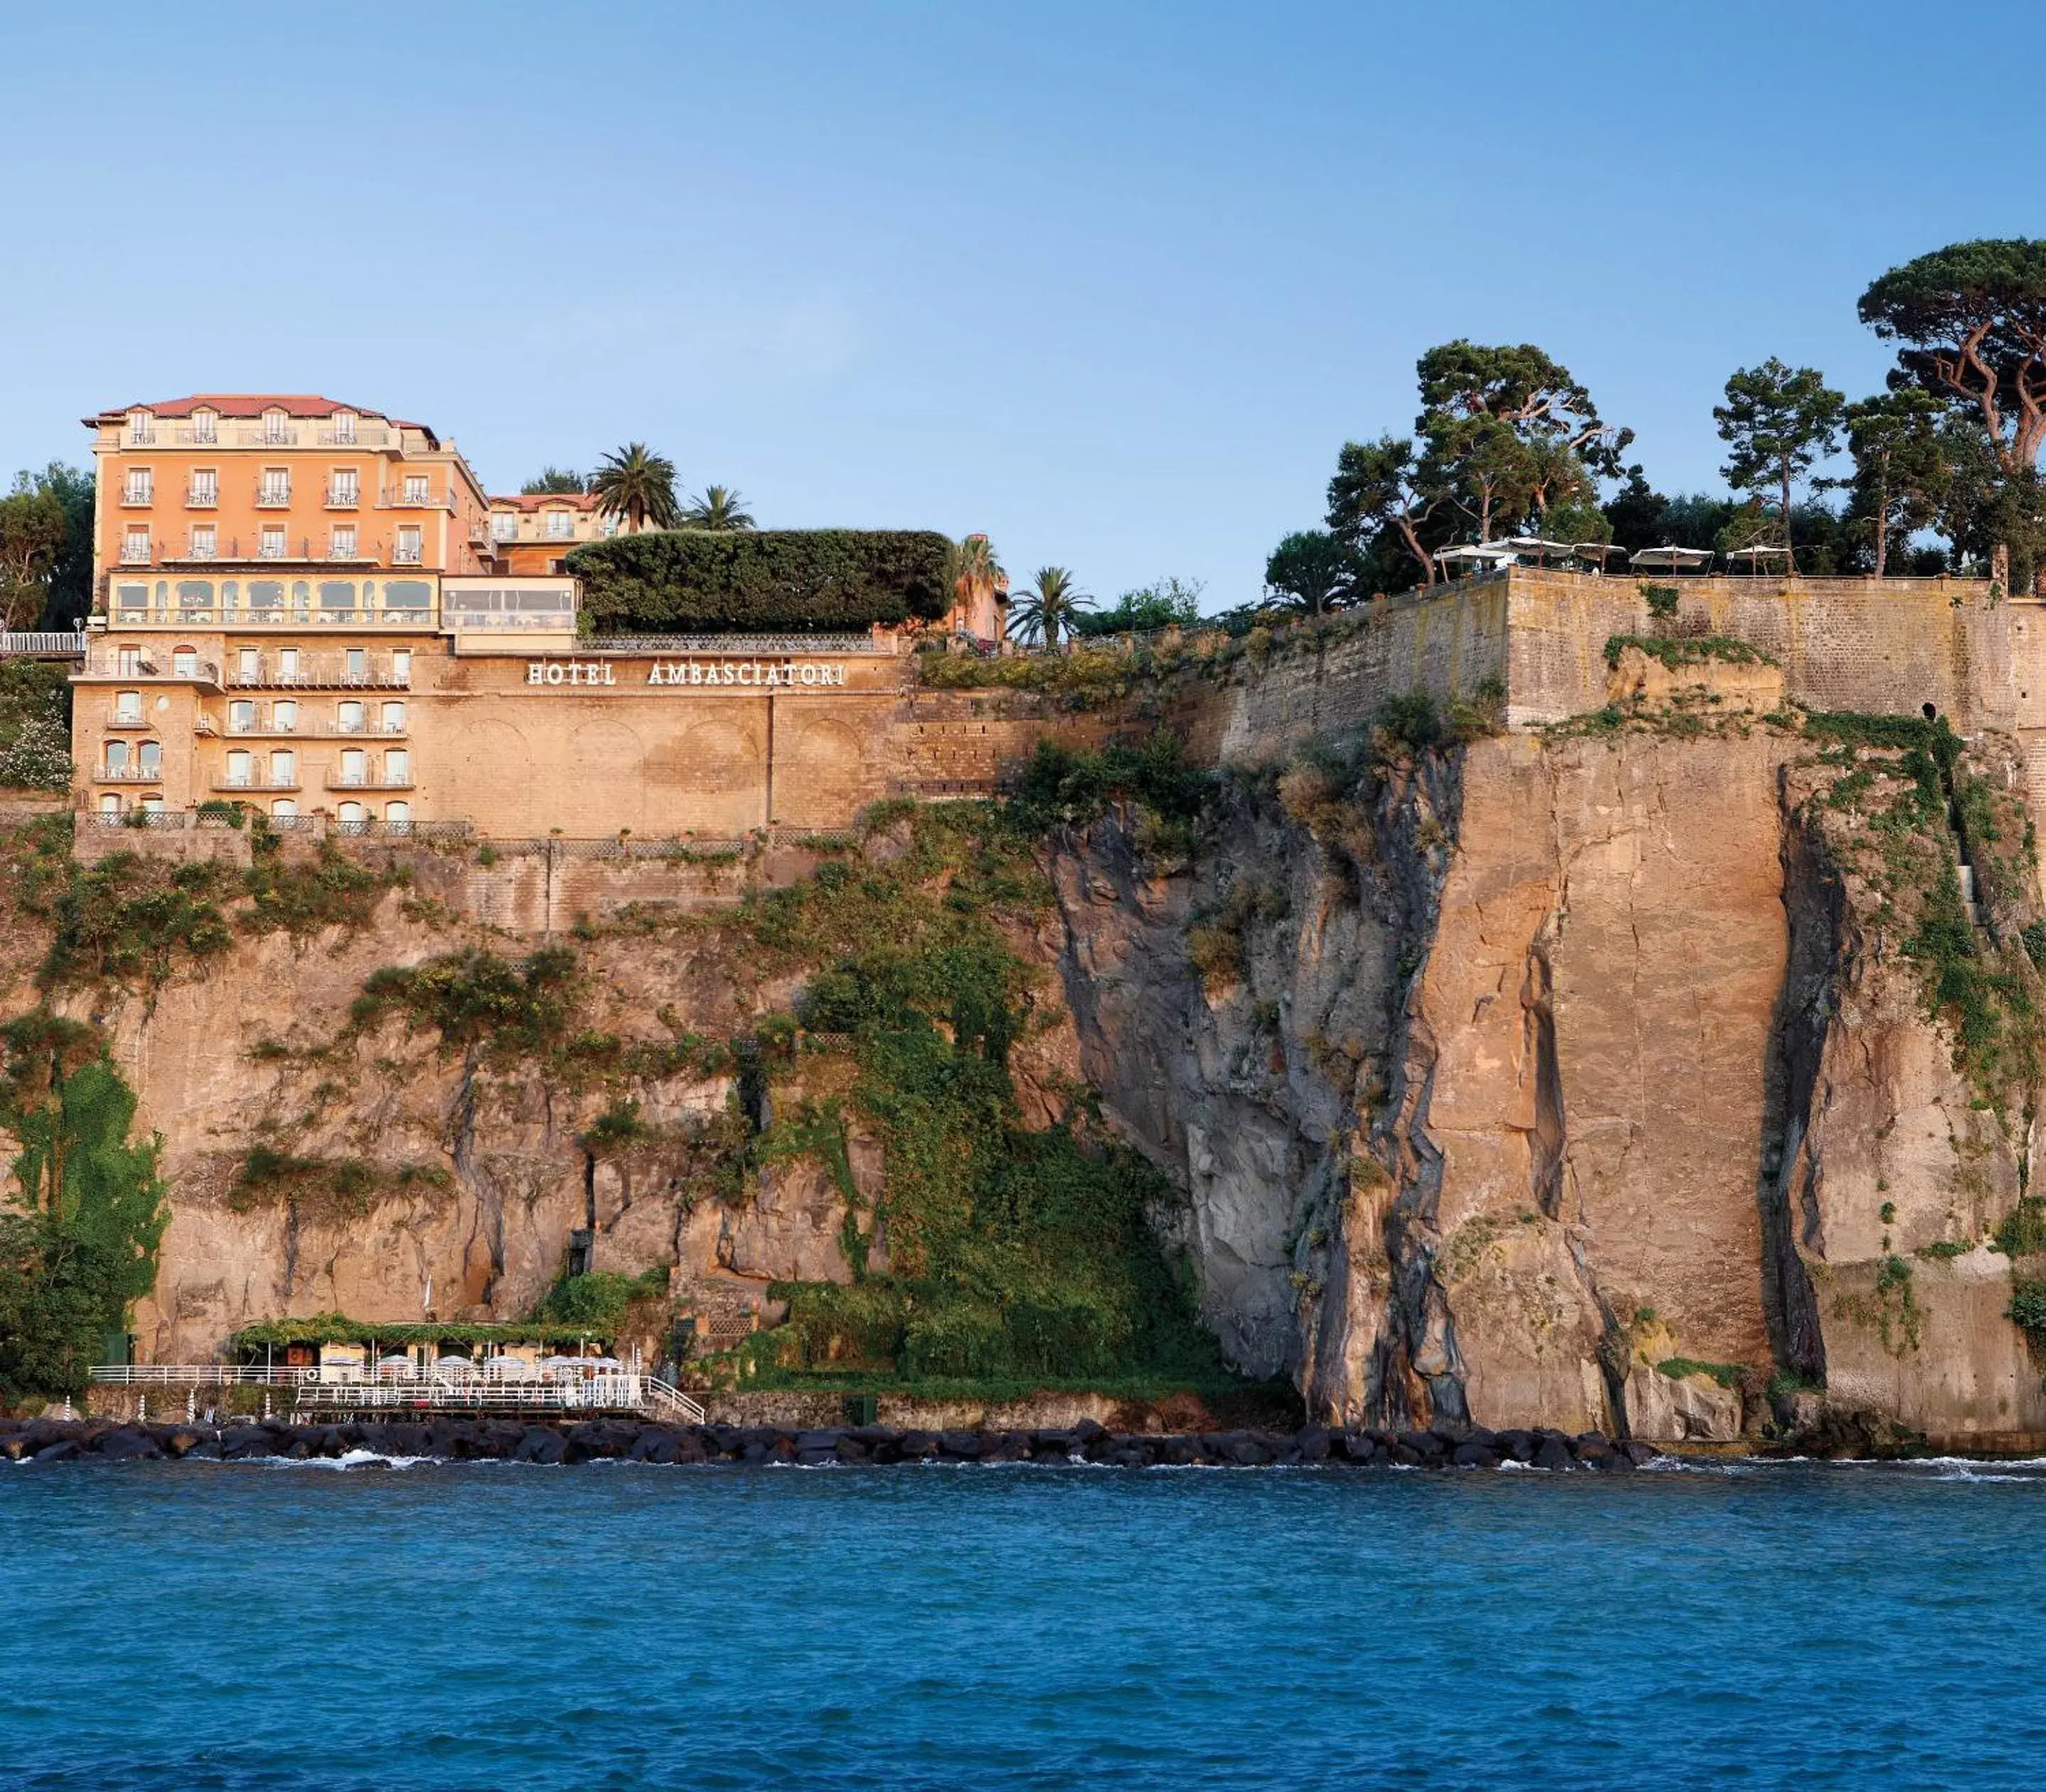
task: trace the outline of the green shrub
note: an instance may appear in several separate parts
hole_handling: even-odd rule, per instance
[[[24,659],[0,660],[0,788],[68,790],[71,780],[68,667],[62,664]]]
[[[1716,1363],[1678,1357],[1663,1360],[1657,1364],[1658,1370],[1665,1376],[1680,1380],[1691,1375],[1708,1376],[1725,1389],[1739,1385],[1745,1370],[1739,1364]]]
[[[566,570],[584,580],[587,619],[599,630],[844,631],[944,616],[952,599],[944,575],[949,541],[934,531],[832,530],[724,533],[685,530],[625,535],[576,548],[566,557]]]
[[[560,1278],[534,1309],[534,1320],[562,1326],[586,1327],[592,1331],[612,1336],[624,1325],[627,1305],[634,1301],[663,1298],[668,1291],[669,1270],[658,1266],[635,1277],[604,1270]]]

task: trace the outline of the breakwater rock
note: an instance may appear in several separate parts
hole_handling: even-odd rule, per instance
[[[0,1422],[0,1459],[29,1465],[147,1460],[373,1459],[502,1460],[550,1465],[616,1459],[669,1464],[892,1466],[909,1463],[1092,1463],[1119,1467],[1335,1465],[1470,1469],[1519,1466],[1555,1470],[1631,1471],[1658,1454],[1641,1442],[1615,1443],[1596,1433],[1465,1428],[1399,1432],[1307,1427],[1296,1432],[1230,1431],[1163,1436],[1113,1432],[1091,1422],[1031,1431],[929,1431],[882,1425],[811,1429],[718,1424],[691,1425],[604,1420],[558,1427],[488,1419],[300,1426],[276,1420],[216,1426],[195,1424],[125,1424],[41,1419]]]

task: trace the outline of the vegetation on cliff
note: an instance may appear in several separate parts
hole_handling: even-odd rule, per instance
[[[0,1126],[20,1148],[10,1166],[20,1204],[0,1210],[0,1405],[35,1396],[79,1393],[108,1332],[125,1330],[127,1307],[153,1286],[156,1250],[168,1217],[158,1166],[161,1140],[131,1141],[137,1102],[91,1027],[39,1009],[0,1027]]]

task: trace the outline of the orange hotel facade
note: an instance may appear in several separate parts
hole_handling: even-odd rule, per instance
[[[94,611],[73,695],[74,787],[87,825],[179,827],[229,802],[261,811],[277,826],[376,835],[462,831],[487,838],[610,835],[728,838],[760,827],[840,827],[887,788],[886,725],[902,695],[904,662],[892,636],[580,640],[577,583],[560,569],[567,549],[610,532],[592,499],[578,495],[492,499],[454,445],[425,425],[311,395],[198,395],[91,416],[97,482]]]

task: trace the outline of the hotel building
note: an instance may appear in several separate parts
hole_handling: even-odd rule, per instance
[[[593,499],[580,495],[490,499],[459,451],[428,426],[311,395],[202,395],[91,416],[97,478],[95,597],[85,663],[74,677],[73,752],[82,809],[105,824],[176,825],[209,803],[249,805],[286,827],[321,824],[347,834],[411,833],[451,823],[484,836],[732,836],[762,826],[839,827],[888,786],[884,725],[902,689],[893,637],[578,640],[577,582],[559,569],[568,547],[608,533]]]

